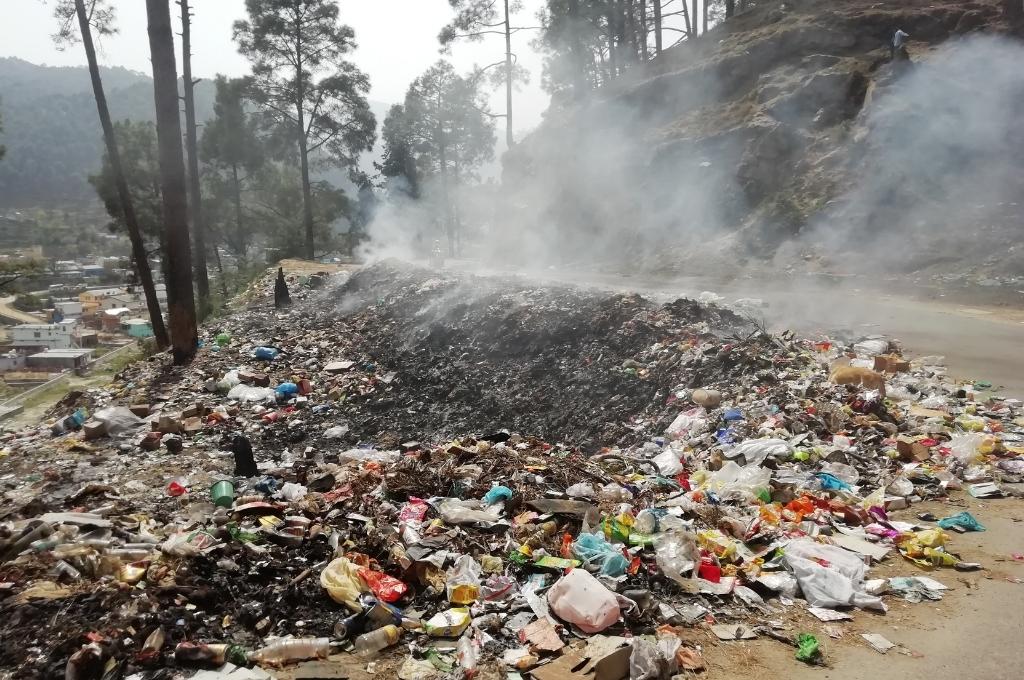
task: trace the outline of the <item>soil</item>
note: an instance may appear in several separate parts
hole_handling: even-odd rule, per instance
[[[1012,559],[1011,554],[1024,552],[1024,501],[1018,499],[980,500],[959,498],[949,502],[925,502],[893,516],[908,521],[918,513],[930,511],[941,517],[968,510],[988,529],[984,532],[956,535],[956,548],[965,560],[979,562],[985,566],[983,571],[962,573],[946,569],[926,573],[949,587],[941,601],[912,604],[890,599],[891,608],[885,616],[852,610],[853,621],[824,624],[808,616],[805,631],[816,635],[822,643],[827,667],[809,667],[794,661],[792,651],[772,640],[720,643],[709,641],[706,656],[709,663],[708,678],[729,678],[757,673],[758,677],[803,679],[858,680],[865,678],[937,678],[1015,680],[1020,677],[1019,656],[1019,635],[1024,623],[1024,561]],[[911,575],[925,572],[893,555],[869,573],[873,577]],[[883,655],[874,650],[860,637],[861,633],[878,633],[900,646]],[[839,640],[829,637],[824,625],[839,626],[844,634]]]

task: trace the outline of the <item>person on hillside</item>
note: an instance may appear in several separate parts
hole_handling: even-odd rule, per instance
[[[279,267],[274,289],[275,308],[280,309],[284,307],[290,306],[291,302],[290,296],[283,272],[283,268]]]
[[[890,46],[890,59],[895,60],[898,54],[902,59],[910,59],[905,46],[910,36],[901,29],[897,29],[892,39]]]

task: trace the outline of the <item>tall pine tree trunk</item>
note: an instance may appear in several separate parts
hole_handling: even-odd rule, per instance
[[[736,0],[725,0],[725,18],[732,18],[735,14],[735,6]]]
[[[245,231],[243,225],[243,221],[241,201],[241,182],[239,178],[237,164],[232,163],[232,168],[236,237],[236,244],[238,248],[238,254],[240,259],[245,262],[247,258],[247,240]]]
[[[573,81],[573,97],[577,100],[581,99],[586,89],[585,66],[583,56],[584,51],[580,34],[579,0],[568,0],[568,19],[570,35],[570,52],[572,61]]]
[[[507,146],[510,150],[514,144],[513,129],[513,69],[511,45],[511,28],[510,21],[509,0],[504,0],[504,26],[506,49],[505,67],[506,85],[506,138]]]
[[[662,0],[652,0],[653,4],[654,16],[655,54],[660,54],[663,48],[662,35]]]
[[[686,34],[688,39],[694,37],[693,32],[693,27],[690,19],[690,15],[687,4],[687,0],[682,0],[682,13],[684,20]]]
[[[309,165],[308,151],[301,103],[298,107],[299,127],[301,131],[299,137],[300,165],[303,200],[303,217],[305,241],[304,256],[309,260],[315,260],[314,231],[314,223]]]
[[[630,48],[629,53],[631,62],[639,60],[639,54],[638,33],[633,4],[633,0],[621,0],[622,10],[622,26]]]
[[[609,76],[609,81],[617,77],[619,70],[616,40],[616,31],[617,25],[615,7],[615,2],[611,0],[607,3],[606,17],[607,29]]]
[[[699,14],[699,9],[698,0],[692,0],[691,24],[692,26],[692,36],[696,38],[699,34],[699,24],[698,20]]]
[[[170,343],[156,292],[151,269],[129,189],[126,180],[101,79],[89,22],[84,0],[75,0],[76,11],[82,40],[86,55],[94,94],[107,152],[124,214],[124,219],[139,280],[143,290],[157,347],[164,350]]]
[[[703,20],[703,24],[702,33],[706,33],[708,30],[709,13],[708,0],[703,0],[702,6]]]
[[[152,62],[164,223],[167,246],[166,252],[168,277],[167,290],[171,344],[174,363],[179,365],[188,363],[194,355],[198,344],[195,303],[191,277],[191,257],[188,228],[188,208],[178,100],[176,64],[168,0],[146,0],[149,39]]]
[[[648,57],[648,35],[647,12],[647,5],[646,0],[639,0],[639,25],[640,47],[641,61],[647,61]]]
[[[205,319],[210,310],[210,288],[207,261],[205,225],[202,219],[197,130],[194,95],[194,82],[192,78],[190,29],[191,15],[188,0],[179,0],[182,23],[182,49],[184,96],[186,127],[186,146],[188,154],[188,171],[192,237],[193,244],[194,273],[199,301],[198,316],[200,320]]]

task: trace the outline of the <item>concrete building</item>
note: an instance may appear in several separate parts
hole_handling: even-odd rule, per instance
[[[49,350],[31,355],[27,359],[28,366],[44,370],[55,370],[53,371],[83,369],[87,367],[93,353],[92,349],[66,349],[62,350]]]
[[[137,338],[146,338],[154,335],[150,320],[135,318],[123,321],[123,327],[129,336]]]
[[[81,316],[83,312],[83,303],[79,301],[56,301],[54,304],[55,311],[61,314],[65,319],[70,318],[76,318]]]
[[[113,333],[121,331],[123,321],[128,318],[133,311],[127,307],[118,307],[104,310],[100,316],[101,320],[101,330],[108,333]]]
[[[25,355],[12,351],[5,353],[0,354],[0,372],[5,373],[13,371],[19,371],[23,369],[27,363]]]
[[[70,349],[73,345],[72,335],[76,324],[73,320],[49,324],[23,324],[15,326],[10,329],[10,343],[14,348]]]
[[[79,300],[82,304],[83,308],[83,314],[88,315],[96,314],[101,309],[106,309],[120,305],[108,303],[103,307],[104,301],[109,298],[124,293],[123,289],[111,287],[113,288],[102,288],[86,290],[79,295]]]

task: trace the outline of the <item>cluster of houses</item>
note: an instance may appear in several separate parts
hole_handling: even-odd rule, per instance
[[[38,323],[23,323],[7,328],[7,340],[0,344],[0,373],[60,372],[66,370],[83,371],[92,360],[102,335],[111,344],[125,343],[129,340],[150,337],[153,333],[144,296],[141,289],[118,287],[87,289],[75,298],[53,299],[53,308],[45,310],[47,321]],[[164,284],[157,284],[157,294],[162,306],[166,306],[166,290]]]

